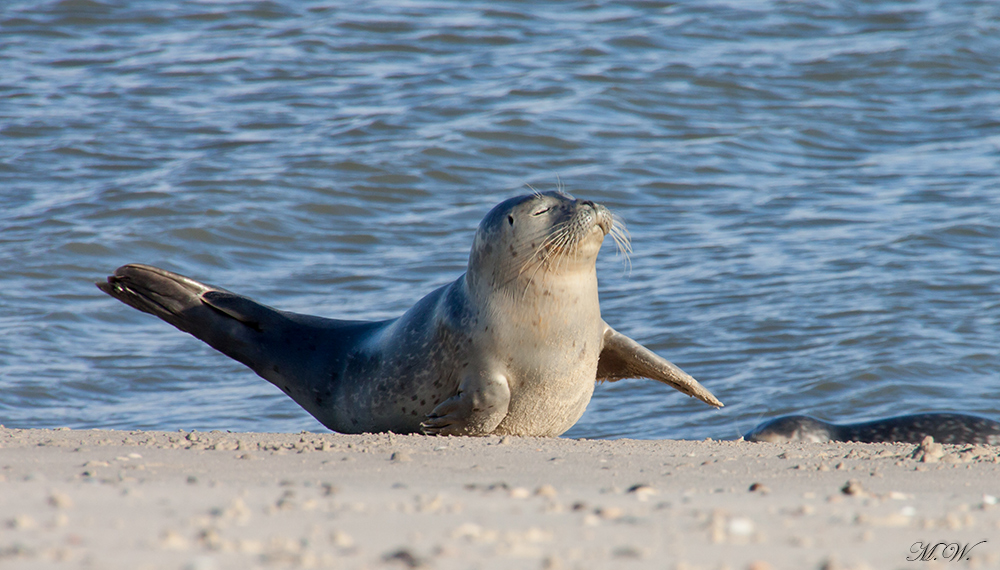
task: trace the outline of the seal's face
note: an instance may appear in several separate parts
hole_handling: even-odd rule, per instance
[[[605,236],[611,233],[620,245],[626,243],[624,234],[608,209],[603,206],[587,200],[578,200],[559,191],[512,198],[499,204],[482,221],[475,237],[470,257],[469,274],[471,279],[486,278],[492,288],[505,288],[518,283],[527,283],[554,273],[571,274],[579,271],[592,272],[598,252]]]

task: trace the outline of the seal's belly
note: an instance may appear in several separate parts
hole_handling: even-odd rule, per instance
[[[541,375],[546,379],[513,383],[507,415],[493,432],[497,435],[513,435],[543,437],[554,437],[562,434],[575,424],[583,414],[593,394],[595,384],[596,358],[592,367],[588,363],[575,369],[565,370],[563,375]]]

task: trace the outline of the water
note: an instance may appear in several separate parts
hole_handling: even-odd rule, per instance
[[[125,262],[153,263],[240,292],[280,308],[332,317],[366,319],[390,318],[463,271],[474,229],[492,205],[527,188],[566,190],[607,205],[628,222],[635,248],[629,272],[609,242],[597,264],[606,321],[689,371],[728,405],[719,412],[652,381],[630,380],[601,385],[571,437],[732,438],[761,419],[796,411],[844,421],[931,410],[972,411],[997,418],[1000,374],[1000,2],[984,1],[581,3],[304,2],[300,1],[5,1],[0,11],[0,420],[9,427],[43,427],[293,431],[323,427],[255,374],[160,321],[107,298],[91,285]]]

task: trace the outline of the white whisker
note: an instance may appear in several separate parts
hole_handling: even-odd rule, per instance
[[[609,233],[614,241],[616,245],[618,253],[623,256],[623,265],[626,269],[627,273],[631,274],[631,265],[630,254],[632,251],[630,235],[624,222],[621,218],[616,215],[612,215],[612,225]]]
[[[567,246],[572,246],[576,239],[575,233],[572,228],[572,221],[567,221],[560,223],[553,227],[550,233],[536,249],[529,261],[523,265],[517,275],[523,274],[529,267],[533,266],[533,270],[526,281],[522,298],[526,295],[538,271],[545,267],[550,265],[554,257],[556,267],[548,267],[549,270],[557,270],[565,257],[567,252]]]

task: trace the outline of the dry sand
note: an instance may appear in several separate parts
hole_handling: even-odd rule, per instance
[[[775,444],[743,442],[465,438],[377,435],[21,430],[0,428],[0,568],[192,569],[311,568],[574,568],[755,569],[1000,567],[1000,448],[990,447],[889,444]],[[935,561],[908,561],[916,542],[969,545],[962,562],[951,562],[939,546]]]

